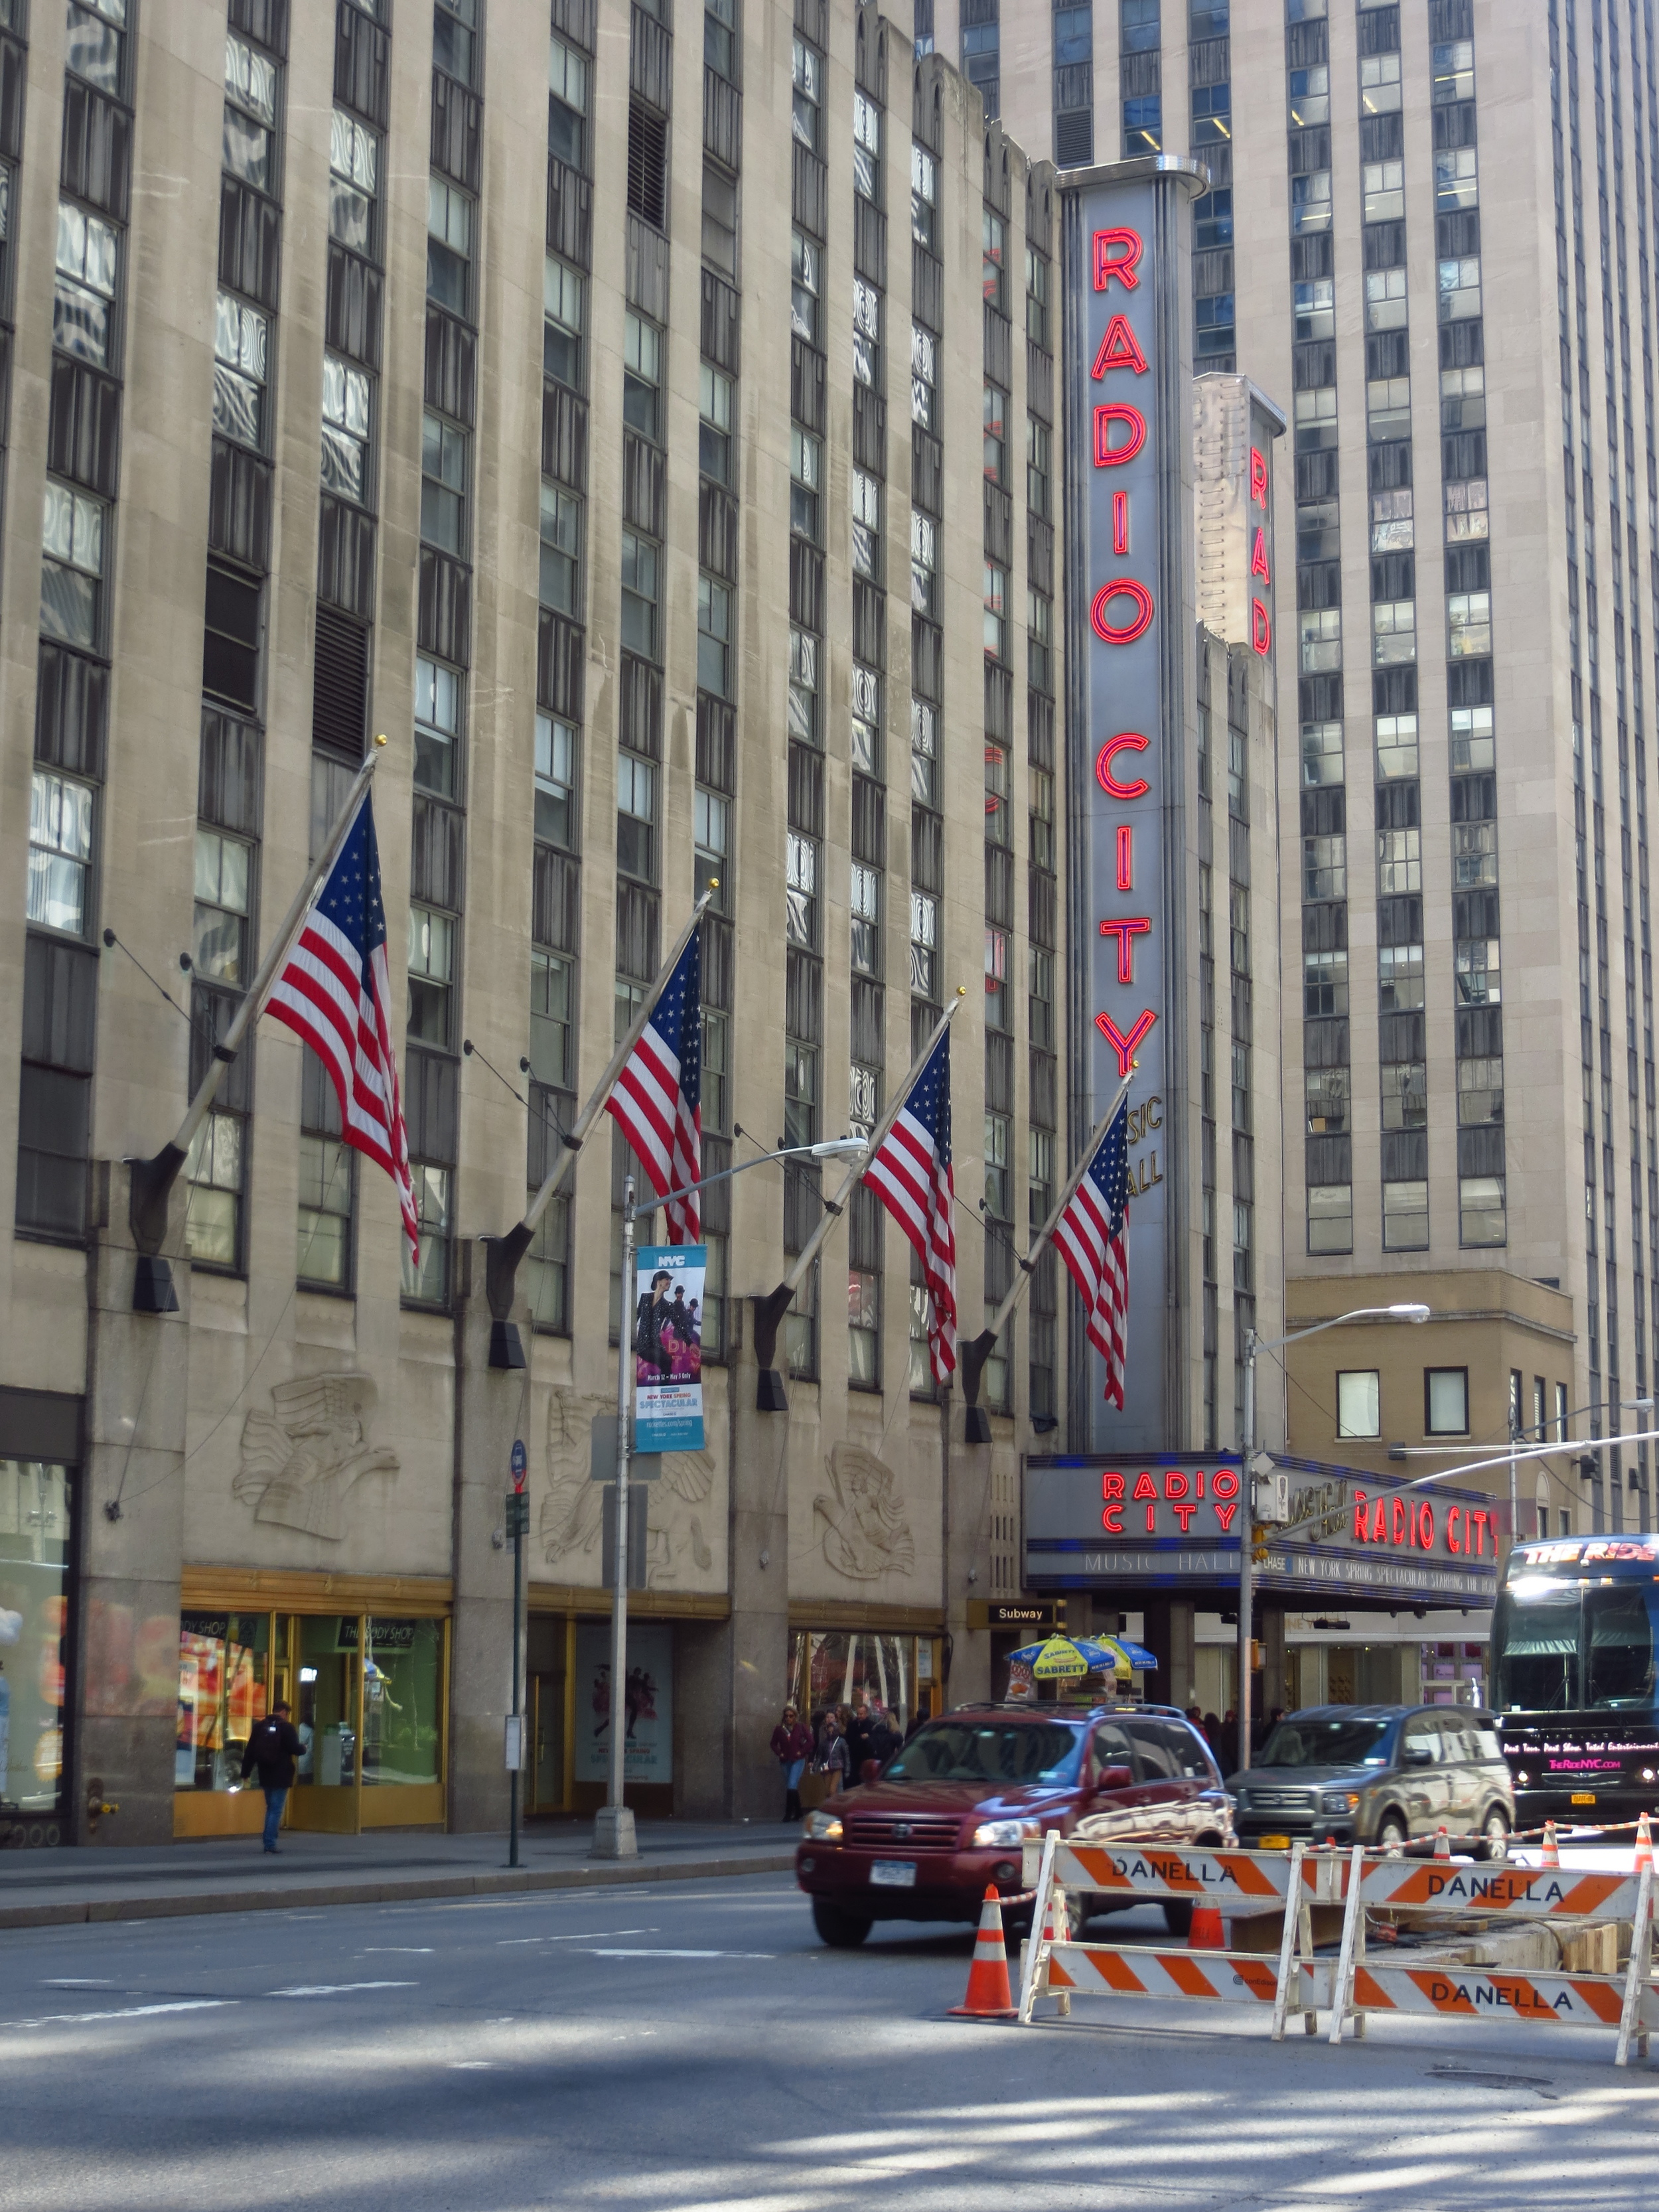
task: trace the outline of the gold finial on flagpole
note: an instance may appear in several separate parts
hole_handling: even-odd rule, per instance
[[[376,747],[384,747],[389,742],[385,733],[377,733],[374,738],[374,742]]]

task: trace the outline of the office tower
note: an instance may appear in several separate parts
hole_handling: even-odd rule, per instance
[[[1653,10],[1620,1],[1516,11],[1463,1],[1108,1],[1000,12],[996,40],[999,112],[1020,142],[1066,164],[1162,152],[1205,161],[1212,187],[1194,209],[1194,364],[1239,369],[1284,403],[1295,446],[1279,482],[1281,837],[1286,870],[1285,969],[1301,987],[1285,994],[1286,1243],[1292,1322],[1420,1295],[1446,1318],[1407,1341],[1345,1329],[1292,1356],[1291,1443],[1316,1456],[1366,1462],[1393,1442],[1534,1437],[1595,1439],[1649,1426],[1658,1229],[1647,832],[1658,480],[1652,388],[1655,100]],[[1521,1477],[1521,1527],[1652,1524],[1649,1447],[1586,1454],[1583,1443]],[[965,56],[994,8],[938,0],[937,49]]]

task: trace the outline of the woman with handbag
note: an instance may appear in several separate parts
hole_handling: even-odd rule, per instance
[[[792,1702],[785,1705],[780,1722],[772,1735],[770,1749],[783,1772],[786,1791],[784,1821],[799,1821],[802,1816],[799,1793],[800,1779],[813,1747],[811,1732],[799,1717],[796,1706]]]

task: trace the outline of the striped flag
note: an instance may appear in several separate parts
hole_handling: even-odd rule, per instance
[[[1128,1267],[1125,1237],[1128,1214],[1127,1112],[1127,1091],[1054,1229],[1054,1242],[1084,1301],[1087,1335],[1106,1360],[1105,1400],[1123,1409],[1126,1376]]]
[[[418,1225],[391,1030],[391,990],[386,949],[386,931],[371,800],[366,791],[352,825],[269,995],[265,1008],[313,1047],[329,1074],[339,1103],[343,1142],[376,1162],[394,1180],[412,1263],[418,1261]]]
[[[660,994],[641,1036],[605,1106],[620,1124],[659,1197],[665,1200],[669,1241],[676,1245],[700,1241],[699,1194],[672,1195],[701,1178],[701,978],[700,933],[695,929]]]
[[[936,1382],[945,1382],[957,1366],[957,1304],[950,1091],[949,1029],[943,1033],[862,1177],[896,1219],[921,1258],[928,1297],[927,1334],[932,1371]]]

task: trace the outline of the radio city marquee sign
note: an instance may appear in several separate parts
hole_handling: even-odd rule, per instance
[[[1030,1456],[1024,1469],[1024,1583],[1029,1589],[1225,1586],[1237,1579],[1243,1478],[1237,1459],[1222,1455]],[[1291,1463],[1291,1520],[1321,1516],[1283,1541],[1269,1528],[1255,1575],[1261,1587],[1338,1601],[1370,1595],[1424,1604],[1493,1603],[1498,1571],[1499,1525],[1494,1501],[1482,1493],[1440,1490],[1431,1501],[1382,1478],[1308,1463]]]
[[[1073,966],[1070,1006],[1072,1079],[1079,1129],[1093,1125],[1126,1075],[1138,1124],[1127,1230],[1130,1296],[1125,1403],[1121,1412],[1104,1407],[1097,1357],[1088,1353],[1093,1443],[1100,1448],[1153,1449],[1184,1433],[1187,1315],[1179,1293],[1184,1146],[1187,806],[1194,786],[1195,618],[1192,567],[1192,375],[1182,323],[1190,285],[1190,199],[1201,181],[1192,164],[1146,159],[1062,179],[1069,416],[1067,747],[1073,787],[1083,802],[1072,818],[1073,943],[1088,949]]]

